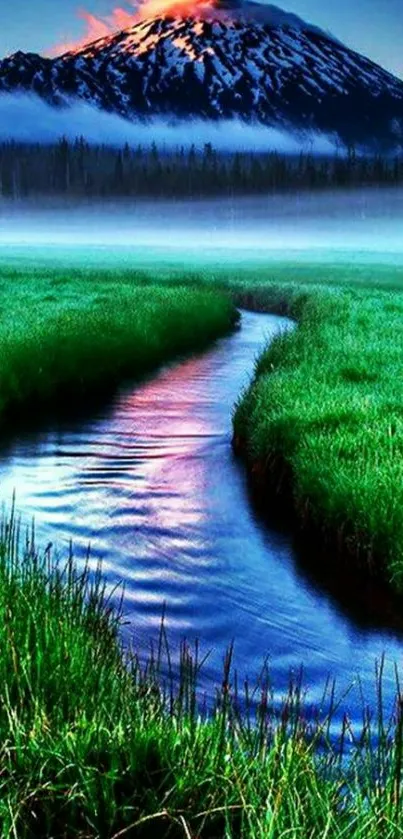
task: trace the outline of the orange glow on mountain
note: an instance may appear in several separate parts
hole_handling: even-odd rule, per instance
[[[138,20],[142,20],[149,17],[159,16],[188,17],[194,17],[203,16],[204,13],[215,7],[215,0],[146,0],[139,6],[138,15]]]
[[[191,16],[200,17],[215,7],[215,0],[145,0],[139,3],[131,0],[132,11],[116,6],[107,16],[98,17],[84,9],[77,10],[78,17],[84,21],[86,30],[83,36],[75,41],[66,41],[58,44],[49,51],[49,55],[54,56],[67,52],[80,50],[88,44],[111,35],[145,19],[160,16],[169,16],[183,18]]]

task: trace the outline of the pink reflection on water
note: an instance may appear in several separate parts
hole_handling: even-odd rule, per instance
[[[147,539],[136,542],[136,553],[145,554],[151,545],[160,557],[165,556],[170,568],[173,561],[183,562],[197,555],[201,562],[201,550],[205,542],[205,524],[210,511],[206,503],[206,489],[212,464],[209,458],[205,459],[202,454],[213,438],[221,438],[226,430],[225,425],[218,431],[209,413],[200,411],[201,403],[210,401],[209,355],[202,358],[192,358],[179,366],[162,371],[157,377],[122,399],[118,407],[120,419],[124,418],[125,433],[130,439],[129,447],[133,458],[125,467],[124,474],[118,477],[118,484],[123,479],[129,491],[122,494],[119,500],[120,512],[129,517],[133,531],[146,526]],[[136,493],[136,479],[141,473],[141,494],[146,501],[139,519],[139,506],[132,504],[133,497],[129,487]]]

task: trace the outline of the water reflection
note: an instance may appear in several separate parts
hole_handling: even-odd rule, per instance
[[[308,574],[288,532],[263,521],[250,501],[242,466],[234,459],[230,445],[232,407],[253,369],[254,360],[265,339],[281,328],[282,320],[270,316],[244,313],[242,329],[203,355],[163,369],[154,378],[119,393],[111,405],[90,420],[60,424],[42,433],[26,432],[1,456],[0,473],[3,499],[10,498],[14,487],[25,521],[35,514],[39,538],[45,545],[49,539],[65,549],[72,536],[79,561],[84,557],[90,541],[94,563],[102,557],[109,586],[125,581],[125,613],[131,624],[124,627],[127,640],[135,633],[136,644],[145,647],[159,624],[164,600],[167,604],[167,625],[174,647],[185,633],[188,639],[200,638],[204,650],[213,649],[205,670],[205,688],[211,689],[212,680],[219,680],[225,647],[235,639],[235,662],[241,678],[255,676],[268,653],[273,681],[281,694],[287,682],[290,669],[303,664],[311,702],[320,701],[326,676],[331,672],[342,690],[359,671],[366,694],[373,697],[375,658],[387,652],[385,690],[390,699],[394,691],[393,662],[400,662],[401,642],[398,632],[380,628],[379,621],[370,612],[365,626],[337,593],[311,569]],[[349,698],[351,710],[360,718],[359,692]]]

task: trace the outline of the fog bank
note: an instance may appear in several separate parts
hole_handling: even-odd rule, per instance
[[[337,146],[337,139],[320,134],[298,135],[269,128],[260,124],[247,124],[237,120],[207,121],[197,120],[177,121],[154,119],[148,122],[132,123],[114,114],[108,114],[82,102],[74,101],[69,108],[57,109],[47,104],[40,98],[30,94],[0,94],[0,141],[9,141],[51,143],[63,136],[70,140],[83,136],[89,143],[119,146],[126,144],[147,146],[154,142],[168,150],[193,144],[199,149],[209,142],[219,151],[254,151],[259,152],[274,150],[286,153],[298,153],[302,150],[318,154],[332,154]]]
[[[40,204],[0,201],[0,256],[19,247],[54,249],[67,248],[72,256],[92,248],[102,251],[102,260],[119,262],[140,253],[153,260],[157,253],[181,258],[185,252],[193,254],[195,258],[205,260],[209,254],[220,254],[220,259],[247,258],[302,258],[311,259],[325,252],[332,258],[338,254],[344,259],[355,260],[358,256],[383,261],[385,253],[403,265],[403,189],[370,189],[243,198],[189,201],[172,201],[126,200],[116,201],[59,203],[41,200]]]

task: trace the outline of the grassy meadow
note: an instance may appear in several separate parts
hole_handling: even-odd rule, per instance
[[[79,403],[92,392],[102,391],[119,383],[126,377],[138,376],[184,352],[200,350],[210,341],[228,331],[234,323],[235,311],[228,295],[212,290],[186,288],[182,286],[142,284],[142,274],[93,271],[75,271],[68,268],[17,269],[4,265],[0,270],[0,422],[7,422],[7,416],[44,406]]]
[[[144,837],[152,839],[392,839],[402,835],[403,720],[401,687],[397,678],[395,715],[390,724],[384,718],[379,687],[379,714],[363,712],[363,730],[357,734],[346,715],[338,736],[330,738],[331,714],[307,715],[301,686],[292,684],[280,710],[275,704],[264,672],[256,688],[257,716],[240,709],[229,654],[217,693],[216,711],[207,720],[202,713],[196,686],[203,653],[183,646],[179,681],[161,678],[171,667],[165,631],[146,665],[121,648],[118,613],[112,612],[103,594],[102,577],[76,571],[72,558],[63,567],[54,563],[51,553],[39,554],[32,538],[21,535],[13,515],[0,532],[0,801],[0,836],[5,839],[116,839]],[[74,267],[61,260],[57,266],[4,259],[0,265],[0,419],[37,401],[47,405],[60,398],[80,399],[90,391],[138,374],[180,353],[196,350],[229,329],[235,318],[232,300],[252,307],[291,314],[299,328],[277,339],[258,360],[252,385],[240,398],[234,418],[234,433],[252,468],[267,480],[287,475],[292,505],[300,522],[307,523],[337,545],[349,561],[383,576],[399,592],[403,586],[402,446],[403,432],[403,294],[403,269],[396,266],[287,263],[193,266],[173,262],[146,266]]]
[[[118,383],[124,376],[140,374],[180,352],[196,350],[229,328],[235,316],[229,296],[239,305],[292,315],[298,323],[298,329],[274,342],[258,361],[252,387],[239,401],[234,420],[235,441],[245,454],[253,471],[276,491],[284,486],[298,521],[337,549],[340,559],[379,576],[399,592],[403,586],[402,458],[401,454],[403,387],[400,373],[402,362],[403,268],[400,264],[286,261],[197,264],[188,259],[181,263],[155,254],[155,263],[139,259],[135,271],[125,257],[105,260],[106,268],[96,266],[102,255],[95,251],[79,266],[61,251],[54,263],[45,249],[41,260],[22,255],[0,260],[0,351],[3,362],[0,378],[0,416],[27,402],[48,404],[53,400],[70,402],[83,394]]]
[[[298,329],[280,337],[263,353],[256,366],[254,383],[238,404],[234,421],[235,441],[247,454],[252,470],[291,503],[299,523],[322,537],[327,544],[337,549],[340,561],[351,563],[362,571],[381,577],[399,593],[403,588],[403,386],[402,375],[403,353],[403,296],[400,291],[328,288],[314,286],[283,290],[281,300],[277,289],[264,291],[263,298],[256,295],[261,305],[283,305],[298,321]]]
[[[64,566],[55,564],[50,553],[38,554],[32,536],[25,542],[12,515],[0,532],[0,678],[0,833],[3,839],[75,839],[120,839],[124,837],[191,839],[280,839],[306,837],[313,839],[395,839],[402,834],[401,786],[403,727],[398,681],[396,717],[389,722],[382,707],[382,667],[379,672],[379,707],[373,718],[364,712],[362,732],[353,729],[346,715],[336,738],[329,733],[335,706],[330,688],[326,711],[305,714],[304,695],[298,680],[291,684],[280,708],[274,703],[267,674],[263,672],[256,686],[250,685],[249,701],[257,701],[256,717],[239,707],[229,651],[223,670],[222,684],[218,686],[214,712],[207,718],[201,712],[197,685],[203,658],[199,649],[182,646],[179,682],[169,676],[169,646],[162,623],[160,641],[145,664],[120,648],[118,613],[112,612],[104,595],[101,576],[76,571],[71,557]]]

